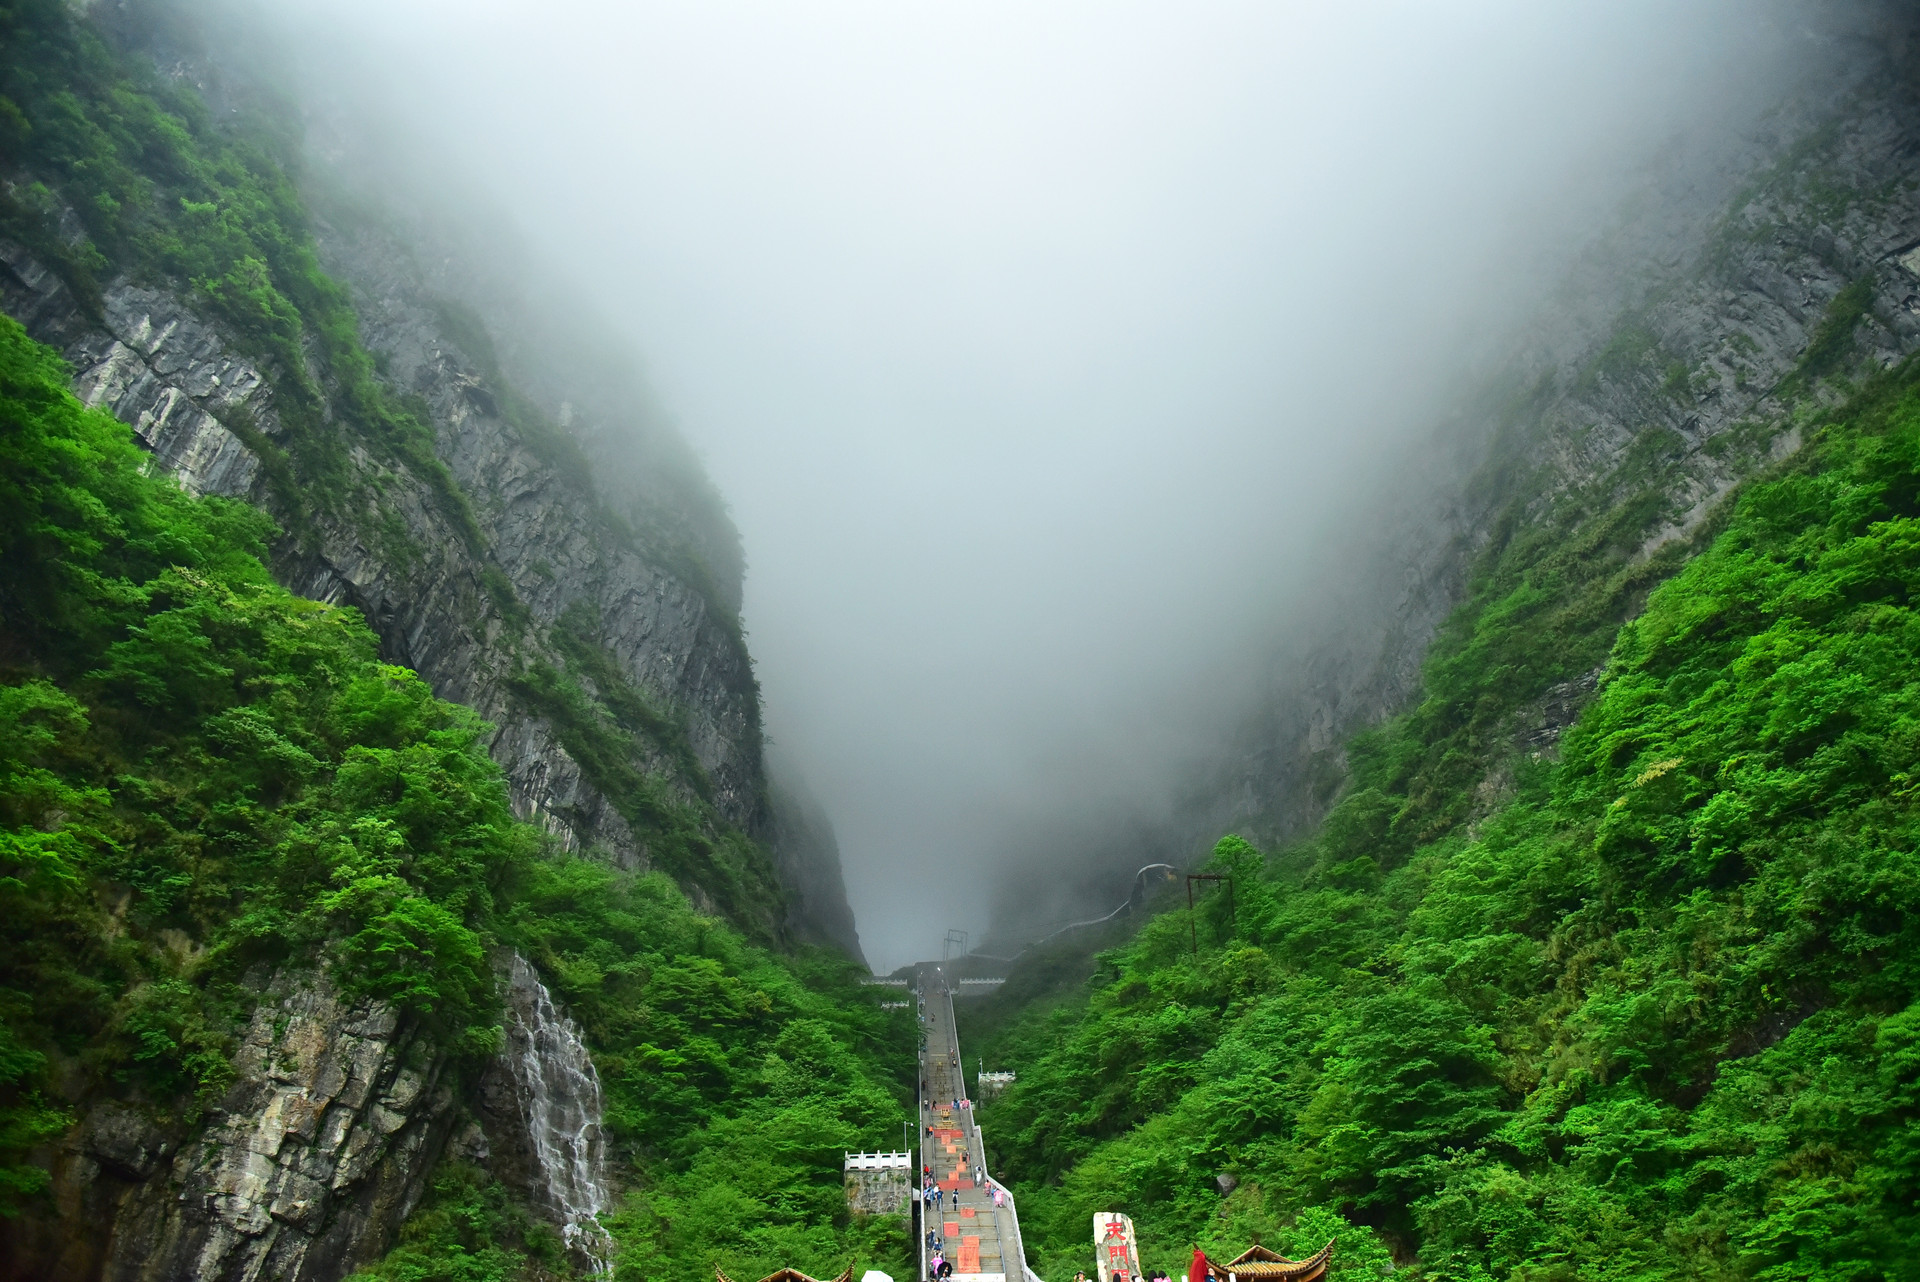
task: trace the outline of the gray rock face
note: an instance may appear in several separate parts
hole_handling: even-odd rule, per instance
[[[242,497],[254,492],[260,462],[215,416],[243,411],[271,418],[270,393],[259,371],[227,354],[207,328],[180,315],[152,290],[126,289],[115,294],[105,328],[90,326],[63,284],[17,246],[0,241],[0,264],[8,278],[7,309],[42,341],[59,346],[80,372],[74,389],[85,403],[106,408],[132,427],[141,441],[192,493]]]
[[[1635,214],[1596,244],[1568,247],[1564,283],[1485,381],[1485,393],[1407,449],[1349,527],[1332,532],[1313,555],[1322,570],[1309,619],[1278,645],[1237,729],[1166,809],[1104,828],[1077,868],[1060,878],[1060,851],[1007,878],[995,897],[996,946],[1008,952],[1062,921],[1104,910],[1142,862],[1199,858],[1228,830],[1274,846],[1309,834],[1345,792],[1348,740],[1415,705],[1430,644],[1467,592],[1473,568],[1502,530],[1544,525],[1564,502],[1622,500],[1606,492],[1634,456],[1657,445],[1659,501],[1667,516],[1647,530],[1637,561],[1693,534],[1740,481],[1800,446],[1783,389],[1845,288],[1865,280],[1870,298],[1836,373],[1857,376],[1920,351],[1920,44],[1911,11],[1872,3],[1835,7],[1808,38],[1806,79],[1789,101],[1739,136],[1709,143],[1649,176]],[[1551,754],[1595,685],[1591,674],[1568,670],[1502,726],[1510,755]],[[1474,793],[1472,812],[1492,811],[1512,788],[1510,764],[1496,764]],[[1813,398],[1830,402],[1842,392],[1814,385]]]
[[[1259,711],[1248,719],[1232,765],[1191,803],[1187,819],[1197,841],[1234,826],[1275,841],[1310,830],[1338,797],[1345,775],[1344,740],[1408,707],[1417,694],[1427,647],[1465,590],[1469,571],[1501,517],[1531,524],[1563,500],[1615,474],[1635,446],[1662,432],[1667,520],[1649,534],[1639,558],[1692,533],[1741,479],[1799,447],[1798,429],[1783,431],[1760,450],[1736,446],[1749,425],[1787,420],[1783,390],[1844,288],[1865,280],[1871,300],[1853,333],[1846,367],[1856,372],[1894,364],[1920,344],[1920,122],[1909,16],[1868,5],[1829,40],[1833,77],[1716,159],[1666,181],[1685,193],[1652,192],[1650,221],[1625,228],[1570,267],[1569,304],[1541,316],[1530,340],[1496,382],[1533,393],[1471,412],[1435,435],[1384,508],[1382,525],[1352,540],[1363,549],[1340,577],[1357,588],[1331,591],[1324,617],[1336,621],[1279,661]],[[1550,752],[1595,682],[1570,672],[1513,731],[1515,751]],[[1489,807],[1503,791],[1496,777],[1482,786]]]
[[[628,680],[680,718],[721,817],[759,837],[766,821],[757,692],[745,646],[720,612],[739,595],[737,579],[713,602],[680,570],[669,566],[677,549],[650,545],[610,516],[603,496],[585,476],[564,474],[585,462],[567,431],[554,422],[538,425],[549,447],[537,452],[505,408],[512,389],[496,384],[471,334],[453,335],[440,302],[429,294],[403,245],[366,231],[352,236],[323,224],[320,247],[324,264],[353,289],[368,348],[386,359],[388,384],[425,402],[435,426],[438,452],[475,508],[493,557],[537,623],[549,625],[572,607],[587,606],[598,619],[598,638]],[[603,799],[584,795],[579,777],[538,741],[511,730],[512,712],[493,687],[486,657],[439,654],[437,620],[422,618],[405,631],[410,643],[405,658],[449,697],[472,705],[503,729],[495,752],[527,800],[528,812],[555,816],[583,844],[599,843],[627,854],[634,840]],[[668,758],[647,761],[648,773],[672,776],[676,769]]]
[[[1408,441],[1348,524],[1305,553],[1321,573],[1290,635],[1276,638],[1262,678],[1246,692],[1244,714],[1209,762],[1134,813],[1091,824],[1005,873],[995,894],[993,947],[1010,952],[1065,921],[1105,911],[1144,862],[1199,860],[1229,830],[1275,846],[1312,832],[1348,784],[1347,741],[1415,704],[1430,644],[1468,591],[1470,574],[1504,524],[1526,530],[1616,476],[1635,450],[1659,444],[1662,505],[1671,518],[1647,531],[1639,559],[1695,532],[1739,481],[1800,445],[1791,425],[1754,449],[1760,429],[1789,419],[1781,384],[1795,369],[1844,289],[1865,279],[1871,294],[1839,373],[1856,375],[1920,351],[1920,35],[1910,6],[1867,0],[1824,7],[1802,32],[1801,78],[1768,115],[1731,137],[1709,129],[1651,173],[1612,229],[1594,244],[1569,244],[1555,294],[1478,381],[1484,390],[1421,440]],[[1547,691],[1509,727],[1513,753],[1551,752],[1590,689],[1570,670],[1561,696]],[[1481,787],[1475,810],[1496,805],[1505,787],[1499,768]]]
[[[489,364],[456,342],[435,302],[387,256],[349,247],[329,260],[350,279],[390,383],[433,429],[434,449],[475,519],[463,530],[428,476],[371,451],[325,403],[322,428],[340,432],[354,495],[293,508],[271,459],[291,442],[284,373],[256,360],[217,322],[175,294],[120,280],[89,308],[20,246],[0,241],[0,306],[70,361],[77,395],[123,420],[188,491],[255,503],[290,530],[274,547],[274,572],[296,593],[361,609],[388,659],[416,668],[442,697],[472,706],[496,727],[488,746],[505,773],[516,813],[626,869],[650,867],[648,836],[628,820],[636,800],[602,790],[565,746],[566,730],[524,697],[517,682],[533,667],[564,673],[627,748],[626,777],[645,776],[712,828],[728,824],[763,842],[772,836],[755,682],[737,623],[738,563],[722,585],[676,541],[688,523],[668,513],[638,520],[644,486],[624,488],[625,516],[612,512],[554,424],[529,420]],[[80,1119],[55,1158],[54,1215],[22,1216],[0,1228],[1,1257],[30,1277],[112,1280],[279,1278],[331,1282],[386,1252],[452,1135],[456,1154],[528,1189],[532,1205],[554,1207],[520,1082],[502,1061],[469,1091],[423,1031],[378,1005],[345,1001],[317,974],[303,972],[271,990],[251,1019],[231,1090],[202,1125],[176,1133],[127,1105],[72,1094]],[[831,842],[786,865],[806,900],[856,942]],[[769,879],[762,898],[725,907],[771,937],[805,929]],[[676,870],[696,902],[712,909],[699,868]],[[587,1062],[575,1030],[573,1068]],[[556,1222],[586,1232],[568,1210]]]
[[[567,666],[543,633],[570,609],[581,609],[615,670],[683,732],[704,779],[689,779],[672,749],[655,735],[636,735],[635,770],[664,779],[689,804],[702,791],[719,819],[763,837],[767,826],[756,687],[738,631],[686,580],[647,556],[598,512],[595,497],[557,474],[499,413],[494,394],[450,342],[441,342],[415,310],[388,335],[403,354],[395,378],[429,404],[441,456],[473,506],[487,549],[473,550],[423,479],[351,449],[352,462],[372,485],[366,511],[318,511],[307,537],[283,539],[276,549],[276,573],[303,596],[359,607],[381,638],[384,656],[419,670],[440,696],[472,706],[497,727],[490,748],[507,775],[517,814],[543,823],[574,848],[598,847],[624,868],[648,866],[646,843],[566,751],[554,726],[514,698],[513,679],[527,661]],[[76,393],[127,422],[189,491],[251,501],[286,518],[257,457],[225,424],[243,420],[270,442],[285,437],[270,375],[237,353],[218,326],[167,293],[122,282],[107,289],[99,322],[91,321],[60,282],[16,245],[0,245],[0,303],[40,340],[58,344],[74,368]],[[516,629],[489,577],[502,576],[531,626]]]
[[[794,765],[777,756],[770,761],[772,825],[771,844],[779,877],[789,893],[788,925],[797,936],[810,942],[837,948],[858,961],[865,961],[852,911],[848,905],[836,836],[829,816],[805,786]]]
[[[24,1276],[139,1282],[279,1278],[294,1282],[328,1282],[378,1258],[424,1190],[426,1174],[446,1142],[457,1104],[444,1056],[417,1026],[377,1002],[346,1000],[319,969],[272,987],[256,1009],[234,1064],[234,1084],[185,1146],[137,1109],[111,1101],[94,1105],[67,1138],[53,1165],[55,1220],[21,1220],[13,1255]]]
[[[527,405],[516,424],[507,406],[513,395],[469,331],[458,334],[403,245],[372,231],[324,228],[322,254],[354,289],[368,347],[384,358],[389,386],[416,398],[435,429],[437,451],[475,513],[486,547],[477,553],[444,513],[427,481],[353,448],[354,467],[379,487],[368,511],[318,513],[305,537],[284,539],[276,549],[276,573],[303,596],[359,607],[382,639],[383,656],[418,670],[442,697],[473,706],[497,728],[489,747],[508,777],[516,814],[543,823],[573,849],[598,848],[625,869],[648,867],[646,841],[566,749],[555,725],[514,697],[513,679],[527,661],[567,668],[546,634],[563,615],[583,616],[618,676],[644,695],[689,747],[700,777],[689,777],[674,743],[632,726],[635,771],[661,779],[687,805],[702,797],[719,819],[780,848],[775,870],[794,902],[767,906],[763,925],[859,951],[833,842],[778,842],[761,756],[757,685],[736,625],[724,615],[739,592],[738,578],[716,586],[709,571],[690,570],[683,523],[647,507],[649,491],[615,469],[605,497],[579,474],[591,467],[556,422],[534,423],[544,450],[528,445]],[[242,422],[272,443],[286,439],[270,375],[237,353],[216,324],[165,292],[121,282],[106,290],[100,320],[91,319],[55,277],[17,246],[0,244],[0,305],[74,364],[76,393],[122,419],[190,491],[246,500],[286,516],[259,460],[225,423]],[[491,573],[503,578],[533,627],[517,630],[486,581]],[[575,672],[589,696],[611,696]],[[601,431],[596,449],[615,448]]]

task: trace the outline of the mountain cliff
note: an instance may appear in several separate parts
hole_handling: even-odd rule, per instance
[[[836,836],[829,815],[805,785],[796,766],[773,755],[770,760],[774,825],[773,847],[783,883],[790,888],[792,928],[818,943],[831,945],[858,959],[863,957],[853,914],[847,904]]]
[[[1198,800],[1183,835],[1237,829],[1192,862],[1232,879],[1232,891],[1152,914],[1095,956],[1069,939],[1022,960],[970,1033],[989,1061],[1019,1077],[981,1119],[1016,1182],[1029,1249],[1057,1271],[1078,1257],[1090,1213],[1124,1206],[1138,1222],[1146,1265],[1179,1266],[1189,1243],[1233,1253],[1254,1239],[1301,1256],[1336,1234],[1335,1277],[1408,1269],[1428,1278],[1904,1277],[1913,1274],[1915,973],[1904,960],[1914,947],[1914,495],[1920,491],[1920,125],[1911,12],[1878,6],[1831,11],[1806,42],[1815,76],[1744,140],[1576,267],[1566,302],[1421,461],[1428,476],[1369,550],[1340,567],[1360,576],[1344,626],[1297,652],[1249,728],[1228,783]]]
[[[386,657],[421,671],[442,695],[473,707],[497,726],[491,749],[507,773],[518,813],[539,819],[575,848],[599,847],[623,867],[663,866],[706,901],[764,930],[777,930],[779,889],[755,842],[768,828],[756,689],[736,616],[739,583],[716,580],[703,542],[675,533],[721,523],[710,495],[680,493],[662,521],[634,522],[633,504],[601,492],[580,442],[503,378],[483,324],[425,290],[406,247],[372,232],[323,226],[316,241],[283,157],[274,202],[238,226],[230,202],[258,194],[259,178],[220,175],[218,155],[174,158],[191,176],[173,211],[155,216],[142,156],[125,157],[117,191],[75,190],[99,181],[63,156],[107,121],[28,123],[9,221],[0,304],[69,358],[82,396],[130,423],[191,491],[247,499],[273,514],[286,533],[273,550],[277,575],[304,596],[356,605],[381,636]],[[176,62],[173,92],[196,94]],[[128,225],[138,204],[147,204],[150,226]],[[197,269],[227,271],[217,281],[185,275]],[[214,220],[197,244],[192,219]],[[74,138],[48,135],[71,122]]]
[[[168,5],[0,6],[0,269],[8,494],[0,653],[6,945],[0,964],[0,1257],[9,1276],[87,1278],[419,1276],[418,1260],[493,1276],[567,1275],[616,1250],[643,1269],[706,1272],[751,1221],[771,1256],[803,1225],[815,1250],[839,1250],[857,1230],[833,1215],[839,1152],[897,1134],[905,1027],[854,985],[857,965],[812,943],[856,945],[831,840],[777,805],[763,763],[758,694],[739,620],[739,542],[711,485],[630,381],[587,371],[576,387],[511,336],[512,318],[446,291],[398,223],[309,199],[295,112],[199,53],[194,27]],[[793,1204],[684,1215],[675,1200],[718,1186],[706,1153],[754,1130],[756,1102],[783,1091],[811,1102],[802,1139],[762,1172]],[[604,1158],[560,1178],[553,1117],[588,1117],[605,1131]],[[528,1045],[579,1053],[528,1074]]]
[[[1850,379],[1905,358],[1920,341],[1920,261],[1905,257],[1920,240],[1913,90],[1919,56],[1910,16],[1899,5],[1832,5],[1800,34],[1800,71],[1769,110],[1729,135],[1711,131],[1655,163],[1609,230],[1589,244],[1570,246],[1551,294],[1461,405],[1382,473],[1364,525],[1336,529],[1312,555],[1323,564],[1318,596],[1247,697],[1248,711],[1213,764],[1173,784],[1170,812],[1136,822],[1145,839],[1106,834],[1121,855],[1091,863],[1073,892],[1106,906],[1139,864],[1174,853],[1200,856],[1229,829],[1271,845],[1311,833],[1350,784],[1349,746],[1355,737],[1412,708],[1455,725],[1426,768],[1479,772],[1430,776],[1415,786],[1448,799],[1443,825],[1486,812],[1506,794],[1513,763],[1551,750],[1593,684],[1614,632],[1694,548],[1690,541],[1739,482],[1799,447],[1801,419],[1844,395]],[[1076,910],[1015,871],[999,894],[996,927],[1017,938]],[[1523,583],[1529,653],[1475,650],[1477,619],[1519,607]],[[1435,682],[1441,668],[1462,684]]]
[[[1349,632],[1279,677],[1266,714],[1253,724],[1234,803],[1241,822],[1270,840],[1301,833],[1323,816],[1344,774],[1344,741],[1437,691],[1422,665],[1462,666],[1480,617],[1516,605],[1512,593],[1523,582],[1544,594],[1523,608],[1551,644],[1531,654],[1474,655],[1475,685],[1442,714],[1466,720],[1457,741],[1496,774],[1435,780],[1461,810],[1483,813],[1505,792],[1499,773],[1513,756],[1549,750],[1584,696],[1617,628],[1689,551],[1688,541],[1741,479],[1799,447],[1801,418],[1844,394],[1845,377],[1893,365],[1920,346],[1920,262],[1906,257],[1920,240],[1913,33],[1904,13],[1876,6],[1837,12],[1804,42],[1811,73],[1795,95],[1718,153],[1662,173],[1641,197],[1642,213],[1583,254],[1516,358],[1493,378],[1483,402],[1456,418],[1430,447],[1430,472],[1460,478],[1445,490],[1410,491],[1392,543],[1363,577],[1400,590],[1343,617]]]

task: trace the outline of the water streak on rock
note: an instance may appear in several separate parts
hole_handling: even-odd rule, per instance
[[[610,1203],[606,1174],[602,1088],[577,1024],[560,1012],[531,966],[516,953],[511,966],[503,1055],[515,1087],[539,1169],[537,1190],[558,1218],[567,1244],[586,1258],[597,1275],[609,1272],[611,1238],[598,1219]]]

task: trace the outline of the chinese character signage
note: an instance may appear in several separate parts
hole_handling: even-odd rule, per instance
[[[1129,1217],[1116,1213],[1096,1213],[1093,1218],[1093,1229],[1098,1282],[1138,1282],[1140,1272],[1134,1228]]]

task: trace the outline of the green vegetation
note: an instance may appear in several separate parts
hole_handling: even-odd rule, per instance
[[[1920,1271],[1920,1015],[1915,930],[1920,628],[1910,605],[1920,550],[1920,380],[1910,369],[1875,381],[1817,430],[1791,466],[1752,485],[1697,544],[1649,542],[1672,512],[1684,441],[1650,429],[1596,482],[1505,510],[1429,660],[1422,704],[1351,746],[1352,788],[1313,841],[1268,856],[1230,837],[1214,857],[1236,880],[1237,911],[1166,912],[1101,957],[1090,989],[1049,976],[1047,1001],[1003,1012],[984,1049],[1022,1074],[984,1123],[1019,1192],[1030,1251],[1048,1277],[1082,1267],[1093,1209],[1134,1213],[1151,1263],[1177,1270],[1188,1242],[1234,1251],[1253,1238],[1298,1255],[1338,1234],[1337,1276],[1376,1276],[1394,1254],[1429,1278],[1884,1278]],[[699,882],[735,924],[775,921],[779,899],[762,851],[718,819],[680,717],[625,679],[585,612],[562,617],[514,686],[645,841],[658,872],[638,877],[564,854],[510,814],[478,720],[377,655],[358,616],[287,595],[261,564],[275,529],[246,506],[190,499],[147,471],[125,428],[73,401],[57,360],[0,319],[0,1212],[47,1214],[45,1146],[74,1122],[76,1080],[187,1128],[230,1081],[232,1050],[267,974],[314,966],[423,1020],[470,1072],[498,1041],[497,958],[520,949],[583,1025],[603,1075],[623,1197],[610,1217],[623,1277],[677,1279],[862,1263],[911,1271],[897,1226],[848,1220],[839,1188],[841,1150],[891,1144],[904,1112],[912,1034],[828,955],[785,956],[690,905],[674,881]],[[435,455],[426,407],[384,389],[344,292],[317,267],[286,112],[215,121],[191,92],[112,50],[56,0],[0,0],[0,150],[25,178],[0,193],[0,231],[52,265],[86,308],[118,274],[173,289],[215,318],[274,378],[280,435],[227,423],[260,457],[293,537],[344,515],[397,567],[419,555],[375,495],[397,473],[419,477],[473,557],[515,647],[533,631],[461,491]],[[552,1233],[484,1173],[450,1164],[374,1278],[507,1280],[569,1269]],[[1552,762],[1517,747],[1519,719],[1553,684],[1605,667],[1601,689]],[[1695,396],[1690,368],[1629,324],[1584,376]],[[1786,391],[1845,369],[1872,293],[1860,280],[1832,301]],[[497,408],[556,472],[591,490],[579,450],[495,373]],[[493,372],[485,329],[450,307],[443,324]],[[696,557],[674,569],[740,635]],[[1778,424],[1753,424],[1725,447],[1759,451]]]
[[[1590,363],[1579,379],[1582,386],[1592,387],[1602,378],[1615,383],[1626,382],[1652,373],[1661,349],[1658,337],[1639,323],[1626,323],[1619,326],[1606,344]]]
[[[1839,291],[1829,304],[1790,377],[1798,385],[1834,372],[1854,353],[1854,335],[1859,323],[1868,313],[1874,293],[1874,279],[1869,275],[1858,278]]]
[[[403,1227],[401,1241],[377,1267],[354,1274],[354,1282],[518,1282],[522,1279],[565,1273],[569,1266],[561,1236],[517,1204],[502,1185],[470,1166],[448,1161],[437,1170],[428,1196]]]
[[[470,1068],[498,1042],[498,997],[490,958],[513,946],[534,961],[585,1028],[606,1081],[609,1126],[629,1195],[612,1221],[627,1276],[701,1275],[718,1260],[745,1273],[789,1259],[822,1268],[854,1256],[898,1270],[906,1247],[897,1225],[849,1223],[840,1191],[840,1151],[891,1142],[906,1114],[911,1030],[856,985],[853,965],[825,955],[775,956],[694,909],[666,875],[635,876],[556,853],[537,831],[514,820],[473,714],[434,698],[414,673],[376,661],[374,637],[355,613],[302,600],[276,586],[260,562],[271,527],[246,505],[190,498],[149,471],[127,428],[73,400],[59,359],[0,318],[0,733],[0,1186],[8,1213],[43,1207],[34,1149],[71,1120],[53,1082],[75,1075],[184,1126],[228,1083],[235,1041],[267,972],[328,964],[351,990],[383,997],[426,1021]],[[504,1193],[450,1169],[381,1276],[401,1278],[511,1278],[559,1257]]]
[[[821,953],[782,958],[750,945],[723,923],[695,913],[667,876],[626,876],[587,861],[547,859],[523,863],[503,896],[502,931],[539,965],[556,996],[583,1025],[604,1083],[607,1127],[633,1188],[605,1222],[616,1239],[621,1278],[710,1277],[716,1264],[739,1276],[760,1276],[788,1263],[832,1273],[854,1258],[900,1277],[911,1273],[906,1236],[897,1220],[850,1221],[841,1185],[842,1153],[897,1142],[910,1088],[912,1034],[904,1013],[883,1013],[845,960]],[[518,1278],[526,1263],[548,1251],[537,1231],[529,1243],[525,1213],[459,1169],[442,1175],[433,1195],[407,1225],[407,1240],[369,1277],[399,1281]]]
[[[0,235],[17,240],[57,271],[84,307],[100,310],[102,283],[121,275],[173,291],[222,325],[222,331],[270,375],[281,430],[270,438],[242,413],[222,420],[262,461],[277,516],[297,539],[311,541],[321,514],[347,522],[399,573],[419,564],[424,553],[383,493],[403,474],[421,482],[479,570],[480,587],[505,628],[493,643],[522,671],[514,689],[525,707],[550,718],[594,785],[619,810],[660,866],[705,892],[733,921],[769,939],[778,932],[780,894],[764,851],[713,811],[705,778],[680,718],[634,690],[601,646],[597,620],[570,615],[543,637],[492,554],[469,498],[436,454],[429,409],[418,397],[396,395],[379,380],[377,363],[361,344],[348,292],[320,270],[300,190],[297,114],[285,103],[213,117],[189,85],[160,76],[141,57],[116,51],[58,0],[0,0],[0,140],[10,161],[33,178],[0,192]],[[609,538],[636,545],[634,532],[595,498],[589,466],[574,440],[547,419],[502,376],[487,330],[469,308],[441,305],[439,321],[488,377],[470,392],[508,422],[532,451],[578,490]],[[676,544],[655,556],[703,598],[726,643],[745,656],[740,625],[698,558]],[[757,718],[757,691],[743,658],[740,694]],[[156,8],[136,16],[143,23],[179,22]],[[194,35],[182,25],[168,38],[189,48]]]
[[[414,674],[376,662],[374,639],[355,614],[302,601],[274,585],[259,559],[271,527],[250,507],[194,500],[149,475],[126,427],[77,405],[58,359],[0,319],[0,604],[8,645],[0,675],[0,811],[5,821],[4,1019],[32,1069],[50,1052],[156,1099],[209,1098],[225,1086],[233,1027],[251,1001],[242,975],[336,940],[337,968],[348,985],[415,1009],[474,1051],[491,1045],[494,1001],[485,955],[494,891],[507,867],[537,850],[533,834],[510,819],[497,771],[476,743],[482,727],[470,713],[434,699]],[[29,1086],[19,1106],[40,1107]],[[165,946],[174,931],[192,947]]]
[[[1220,842],[1213,864],[1236,875],[1237,917],[1217,898],[1200,909],[1200,957],[1190,957],[1186,909],[1154,917],[1131,942],[1103,953],[1090,991],[1067,1003],[1005,1012],[985,1052],[1021,1075],[982,1120],[1016,1180],[1029,1246],[1045,1274],[1080,1266],[1091,1211],[1124,1208],[1137,1218],[1150,1261],[1172,1265],[1188,1242],[1235,1249],[1253,1235],[1311,1250],[1331,1207],[1348,1219],[1339,1254],[1354,1277],[1371,1270],[1383,1246],[1430,1278],[1894,1278],[1920,1271],[1920,863],[1920,614],[1920,369],[1910,365],[1873,383],[1817,429],[1792,463],[1746,487],[1710,542],[1620,628],[1575,602],[1612,589],[1620,571],[1482,587],[1428,665],[1428,702],[1363,745],[1355,785],[1314,841],[1265,857],[1236,837]],[[1503,760],[1478,707],[1502,672],[1531,686],[1587,667],[1600,631],[1613,637],[1599,693],[1565,737],[1561,762],[1521,762],[1511,803],[1473,825],[1440,798]],[[1240,1180],[1222,1199],[1215,1174]]]
[[[1638,555],[1652,533],[1675,513],[1671,495],[1685,463],[1681,436],[1657,427],[1636,436],[1610,472],[1559,495],[1541,512],[1524,497],[1511,501],[1495,519],[1462,603],[1442,626],[1429,651],[1423,700],[1410,717],[1361,738],[1348,748],[1368,784],[1398,798],[1379,840],[1399,855],[1452,829],[1468,816],[1489,763],[1510,752],[1515,717],[1555,684],[1600,666],[1621,620],[1681,563],[1689,548],[1672,541],[1647,556]],[[1501,478],[1511,491],[1524,496],[1539,488],[1526,478]]]
[[[317,505],[359,518],[369,498],[347,456],[351,439],[425,483],[453,528],[477,556],[486,551],[467,499],[434,452],[431,426],[385,392],[358,337],[358,322],[346,293],[319,268],[296,183],[298,146],[292,111],[243,113],[217,124],[192,89],[167,82],[138,60],[118,55],[56,0],[10,0],[0,12],[0,125],[8,158],[39,178],[0,200],[0,232],[25,244],[61,276],[83,306],[98,309],[102,282],[117,274],[181,290],[225,323],[247,352],[272,372],[283,433],[273,441],[236,416],[225,424],[262,458],[278,504],[299,535]],[[81,229],[77,240],[66,233],[69,218]]]
[[[646,840],[651,864],[687,882],[697,882],[729,919],[765,940],[776,933],[784,896],[766,853],[741,832],[718,819],[709,803],[711,784],[692,750],[682,723],[662,712],[623,676],[594,635],[598,626],[578,607],[559,620],[550,637],[567,665],[565,671],[538,659],[529,663],[513,681],[512,692],[521,705],[547,720],[586,778]],[[649,773],[641,764],[663,756],[671,772]],[[673,786],[682,779],[690,785],[692,797]]]
[[[382,547],[378,493],[394,473],[409,475],[425,486],[444,520],[474,558],[489,564],[492,554],[468,496],[438,456],[428,409],[417,397],[397,395],[379,379],[380,361],[363,347],[349,292],[320,268],[301,191],[299,111],[251,86],[254,102],[222,119],[213,116],[190,84],[162,77],[146,59],[117,51],[59,0],[0,1],[0,154],[31,179],[0,190],[0,234],[19,242],[60,276],[83,307],[99,313],[103,284],[119,276],[173,290],[224,324],[223,332],[271,375],[281,430],[270,439],[241,413],[227,413],[222,422],[260,458],[279,513],[295,537],[308,538],[318,510],[351,522]],[[597,498],[588,463],[575,440],[532,405],[501,373],[491,340],[472,310],[446,301],[437,308],[442,326],[488,377],[472,394],[509,423],[527,447],[573,486],[610,536],[634,545],[631,526]],[[653,550],[711,606],[715,622],[744,650],[739,622],[701,558],[680,542]],[[168,28],[167,40],[190,49],[197,38],[184,18],[152,5],[125,20]],[[490,563],[484,587],[510,624],[523,615],[504,576]],[[375,465],[351,457],[355,445],[366,450]]]

